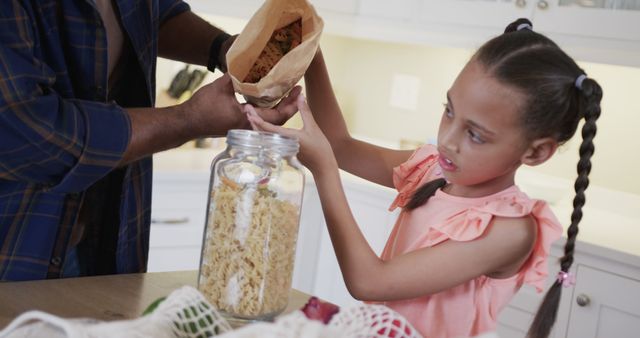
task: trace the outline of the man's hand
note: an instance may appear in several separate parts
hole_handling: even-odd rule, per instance
[[[185,116],[190,122],[191,127],[194,137],[217,136],[224,136],[229,129],[246,128],[248,123],[242,113],[242,105],[236,100],[234,91],[231,80],[228,74],[224,74],[223,76],[197,90],[191,98],[182,104]]]
[[[202,137],[213,136],[225,136],[230,129],[243,128],[248,129],[250,126],[242,104],[237,101],[231,80],[227,73],[223,76],[196,91],[191,98],[182,104],[170,107],[160,108],[131,108],[126,110],[131,120],[131,139],[121,162],[122,165],[157,152],[176,147],[190,140]],[[259,113],[265,120],[277,125],[281,125],[297,112],[296,100],[302,89],[297,85],[276,107],[269,109],[259,109]]]
[[[186,117],[190,120],[197,137],[210,136],[224,136],[229,129],[249,129],[250,125],[243,110],[243,105],[237,101],[230,76],[225,74],[221,77],[197,90],[190,99],[183,104]],[[275,108],[259,108],[258,113],[264,120],[276,125],[282,125],[297,112],[297,105],[296,100],[301,91],[300,87],[296,86],[291,91]]]
[[[274,125],[281,126],[293,116],[298,110],[298,98],[301,94],[302,88],[299,86],[295,86],[286,97],[284,97],[273,109],[256,107],[254,109],[262,119]],[[244,109],[243,114],[247,111]]]

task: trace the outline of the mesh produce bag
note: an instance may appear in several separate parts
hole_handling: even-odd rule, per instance
[[[326,325],[320,321],[308,319],[301,310],[278,318],[274,323],[263,323],[249,325],[237,330],[226,333],[220,338],[298,338],[324,338],[328,337],[337,338],[421,338],[421,336],[402,316],[385,306],[361,304],[359,305],[340,309],[338,313],[332,317],[331,321]]]
[[[133,337],[176,338],[199,337],[208,337],[230,331],[231,327],[194,287],[185,286],[172,292],[152,313],[134,320],[128,320],[105,322],[89,319],[66,319],[39,311],[32,311],[26,312],[15,319],[0,333],[0,338],[36,338],[49,337],[54,338],[61,337],[70,338]]]
[[[222,338],[316,338],[325,337],[348,338],[382,337],[405,338],[420,338],[419,334],[402,316],[385,306],[364,304],[340,309],[326,326],[322,321],[308,319],[302,311],[296,311],[278,318],[273,322],[259,322],[234,330],[194,287],[186,286],[172,292],[152,313],[137,319],[105,322],[88,319],[67,319],[38,311],[27,312],[14,319],[0,334],[0,338],[33,338],[37,337],[94,338],[113,337],[196,338],[216,336]]]

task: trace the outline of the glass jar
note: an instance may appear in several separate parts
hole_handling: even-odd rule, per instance
[[[299,147],[297,140],[277,134],[247,130],[231,130],[227,135],[227,148],[212,161],[211,175],[206,222],[203,241],[198,282],[198,288],[213,305],[233,323],[251,320],[271,320],[286,308],[290,291],[304,184],[303,170],[295,156]]]

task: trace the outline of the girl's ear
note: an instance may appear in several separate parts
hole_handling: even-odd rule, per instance
[[[523,155],[521,159],[521,163],[531,166],[535,166],[543,163],[547,160],[554,154],[558,147],[558,143],[555,139],[550,137],[533,140]]]

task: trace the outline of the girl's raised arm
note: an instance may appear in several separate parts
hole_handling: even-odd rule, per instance
[[[392,169],[407,160],[413,151],[402,151],[385,148],[374,145],[352,138],[349,133],[331,85],[329,77],[321,50],[318,51],[305,75],[305,82],[308,102],[315,120],[329,141],[340,168],[367,180],[389,187],[393,187],[392,174]]]
[[[482,275],[505,277],[515,274],[530,254],[536,235],[536,223],[531,217],[515,218],[505,218],[495,217],[482,236],[470,241],[446,241],[433,247],[424,248],[398,256],[386,262],[377,256],[362,233],[351,212],[342,185],[336,159],[331,153],[330,143],[320,130],[302,96],[297,100],[304,126],[301,130],[283,128],[264,121],[249,104],[245,107],[249,120],[256,129],[279,133],[300,140],[300,159],[313,174],[331,241],[348,290],[355,299],[375,301],[387,301],[413,298],[442,291]]]

